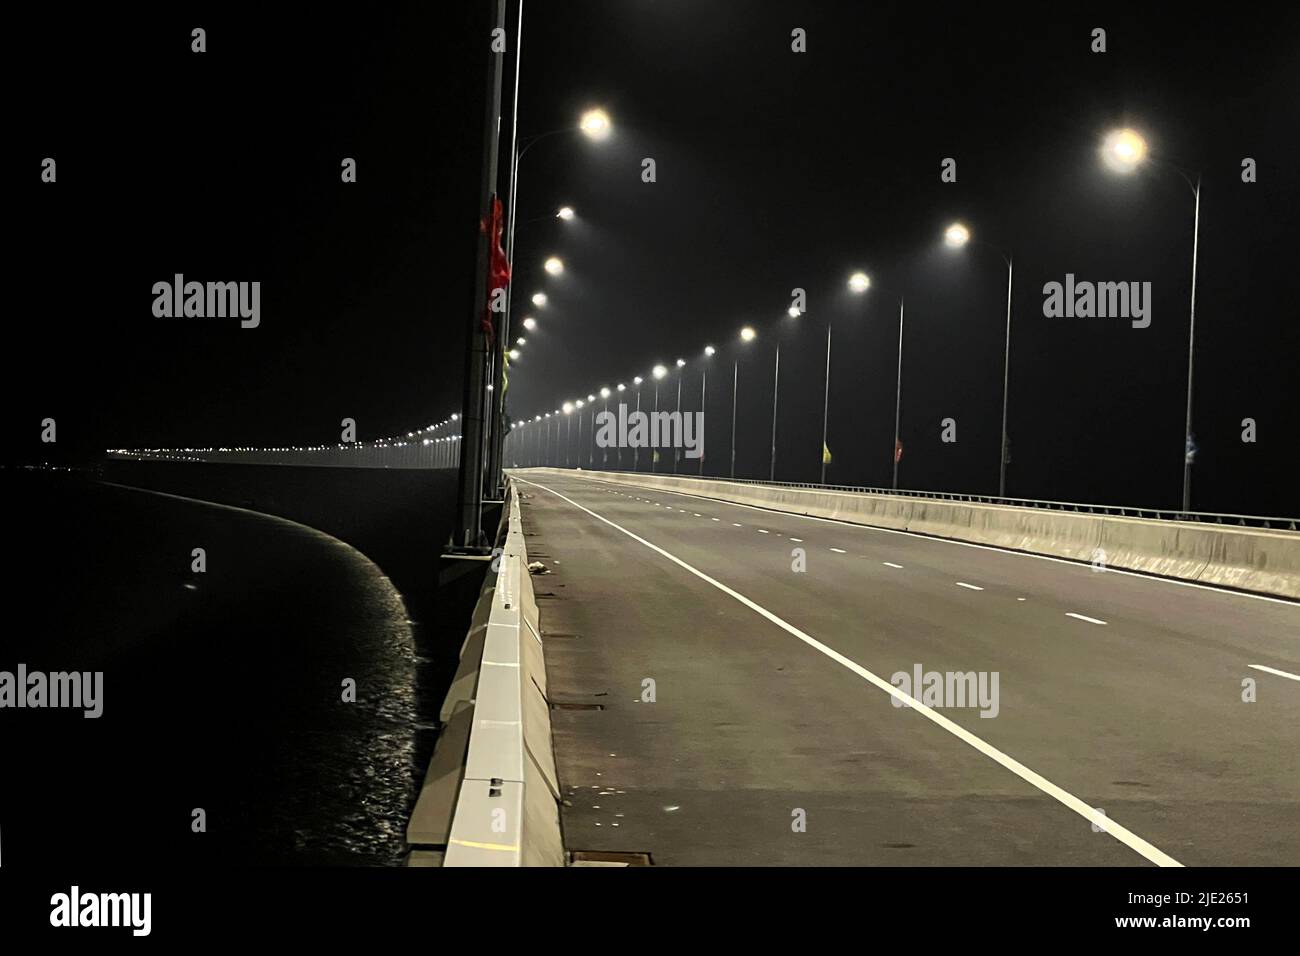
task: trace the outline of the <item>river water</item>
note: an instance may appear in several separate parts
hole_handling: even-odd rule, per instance
[[[6,623],[0,631],[0,670],[103,671],[103,717],[88,720],[78,711],[0,709],[0,822],[5,866],[21,866],[24,859],[128,859],[142,864],[395,865],[402,861],[404,829],[432,743],[441,676],[429,677],[428,661],[417,653],[417,631],[402,597],[377,566],[352,547],[311,528],[268,516],[145,491],[9,470],[0,475],[0,496],[9,562],[2,587]],[[192,570],[194,548],[205,550],[206,572]],[[206,832],[195,832],[196,810],[203,810]],[[344,699],[347,682],[355,682],[355,702]]]

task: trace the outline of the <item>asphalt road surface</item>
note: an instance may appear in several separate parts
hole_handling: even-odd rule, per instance
[[[530,560],[542,560],[553,572],[535,577],[546,649],[566,845],[570,850],[648,852],[657,865],[1298,865],[1300,856],[1300,605],[1090,566],[621,485],[574,473],[518,471]],[[921,690],[890,679],[925,671],[984,674],[989,692],[997,672],[996,708],[948,697],[923,707]]]

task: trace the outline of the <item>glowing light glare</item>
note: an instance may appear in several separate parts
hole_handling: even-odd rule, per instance
[[[527,340],[522,336],[517,339],[516,345],[523,346]]]
[[[944,243],[950,248],[960,248],[966,245],[971,239],[971,234],[968,228],[963,224],[959,222],[955,222],[947,227],[944,234]]]
[[[583,408],[585,404],[583,400],[579,399],[573,404],[579,409]]]
[[[453,413],[451,416],[451,421],[456,421],[460,418],[459,417],[458,413]]]
[[[1104,162],[1112,171],[1125,174],[1133,172],[1143,161],[1147,154],[1147,145],[1145,139],[1134,130],[1126,128],[1110,132],[1104,139],[1101,149],[1101,154]]]
[[[665,377],[668,371],[666,367],[662,365],[657,365],[652,369],[652,374],[655,379],[661,379]]]
[[[750,342],[756,338],[756,333],[753,328],[746,326],[740,330],[740,337],[743,342]]]
[[[530,316],[523,319],[523,327],[528,331],[535,331],[537,324],[536,319]]]
[[[870,278],[863,272],[859,271],[852,274],[848,281],[848,286],[851,291],[859,294],[865,292],[870,286]]]
[[[572,413],[574,409],[574,404],[571,402],[565,401],[562,406],[563,413],[567,415]]]
[[[612,124],[608,115],[603,109],[590,109],[582,115],[580,122],[580,128],[585,135],[594,140],[599,141],[608,138],[612,129]]]
[[[545,261],[544,268],[547,273],[553,276],[558,276],[564,272],[564,264],[560,258],[552,256]]]
[[[543,292],[539,292],[534,294],[531,298],[533,304],[538,307],[544,307],[548,300],[546,294]]]
[[[618,392],[622,392],[625,390],[625,386],[622,382],[617,385],[617,390]]]
[[[715,349],[712,345],[707,345],[704,350],[705,357],[712,357],[715,353]]]
[[[793,318],[798,318],[801,313],[799,309],[795,306],[791,306],[787,311],[788,315]]]
[[[608,387],[602,387],[600,390],[601,397],[606,398],[610,397],[611,392]]]
[[[568,221],[573,219],[575,215],[574,210],[568,206],[563,206],[557,212],[557,217],[563,220]]]
[[[511,349],[508,354],[512,360],[518,360],[521,355],[520,351],[517,349]]]
[[[638,376],[634,377],[634,384],[638,386],[642,384],[643,380],[642,376]]]
[[[676,360],[676,366],[679,368],[684,367],[686,363],[684,359],[680,358]]]

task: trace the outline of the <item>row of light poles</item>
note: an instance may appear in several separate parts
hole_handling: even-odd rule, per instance
[[[1183,512],[1190,511],[1190,477],[1193,452],[1192,421],[1196,283],[1199,234],[1200,177],[1194,181],[1184,170],[1170,166],[1186,180],[1194,196],[1194,214],[1183,486],[1182,492]],[[1008,418],[1009,408],[1009,378],[1014,270],[1014,258],[1002,249],[981,242],[977,246],[997,253],[1007,269],[999,474],[999,497],[1006,498],[1006,471],[1009,460]],[[1148,162],[1149,154],[1145,139],[1133,129],[1119,129],[1105,136],[1099,153],[1107,169],[1120,174],[1131,174]],[[900,296],[897,358],[892,487],[898,488],[898,465],[900,460],[901,390],[904,334],[905,299]],[[829,320],[827,326],[823,413],[821,481],[825,483],[828,452],[829,401],[832,352],[832,326]],[[780,342],[775,349],[769,480],[775,480],[780,364]],[[955,221],[944,230],[943,243],[951,250],[961,250],[974,242],[969,226]],[[733,367],[733,390],[730,476],[735,476],[738,369],[738,356]],[[851,293],[863,295],[871,288],[871,280],[865,272],[857,271],[846,282]],[[659,407],[658,383],[668,372],[664,365],[656,365],[651,373],[655,382],[655,412]],[[752,342],[758,334],[748,325],[739,332],[742,344]],[[681,368],[687,363],[678,358],[677,411],[681,409]],[[702,370],[701,409],[707,397],[707,369]],[[584,404],[565,402],[561,410],[567,415]],[[792,305],[789,316],[798,319],[800,310]],[[640,411],[640,378],[635,380]],[[706,358],[715,354],[712,346],[705,347]],[[538,423],[551,415],[534,417]],[[677,457],[674,453],[673,471],[677,470]]]

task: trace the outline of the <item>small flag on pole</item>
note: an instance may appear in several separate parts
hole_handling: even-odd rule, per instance
[[[822,463],[828,465],[832,463],[832,455],[828,446],[824,442],[823,449],[823,454]]]

